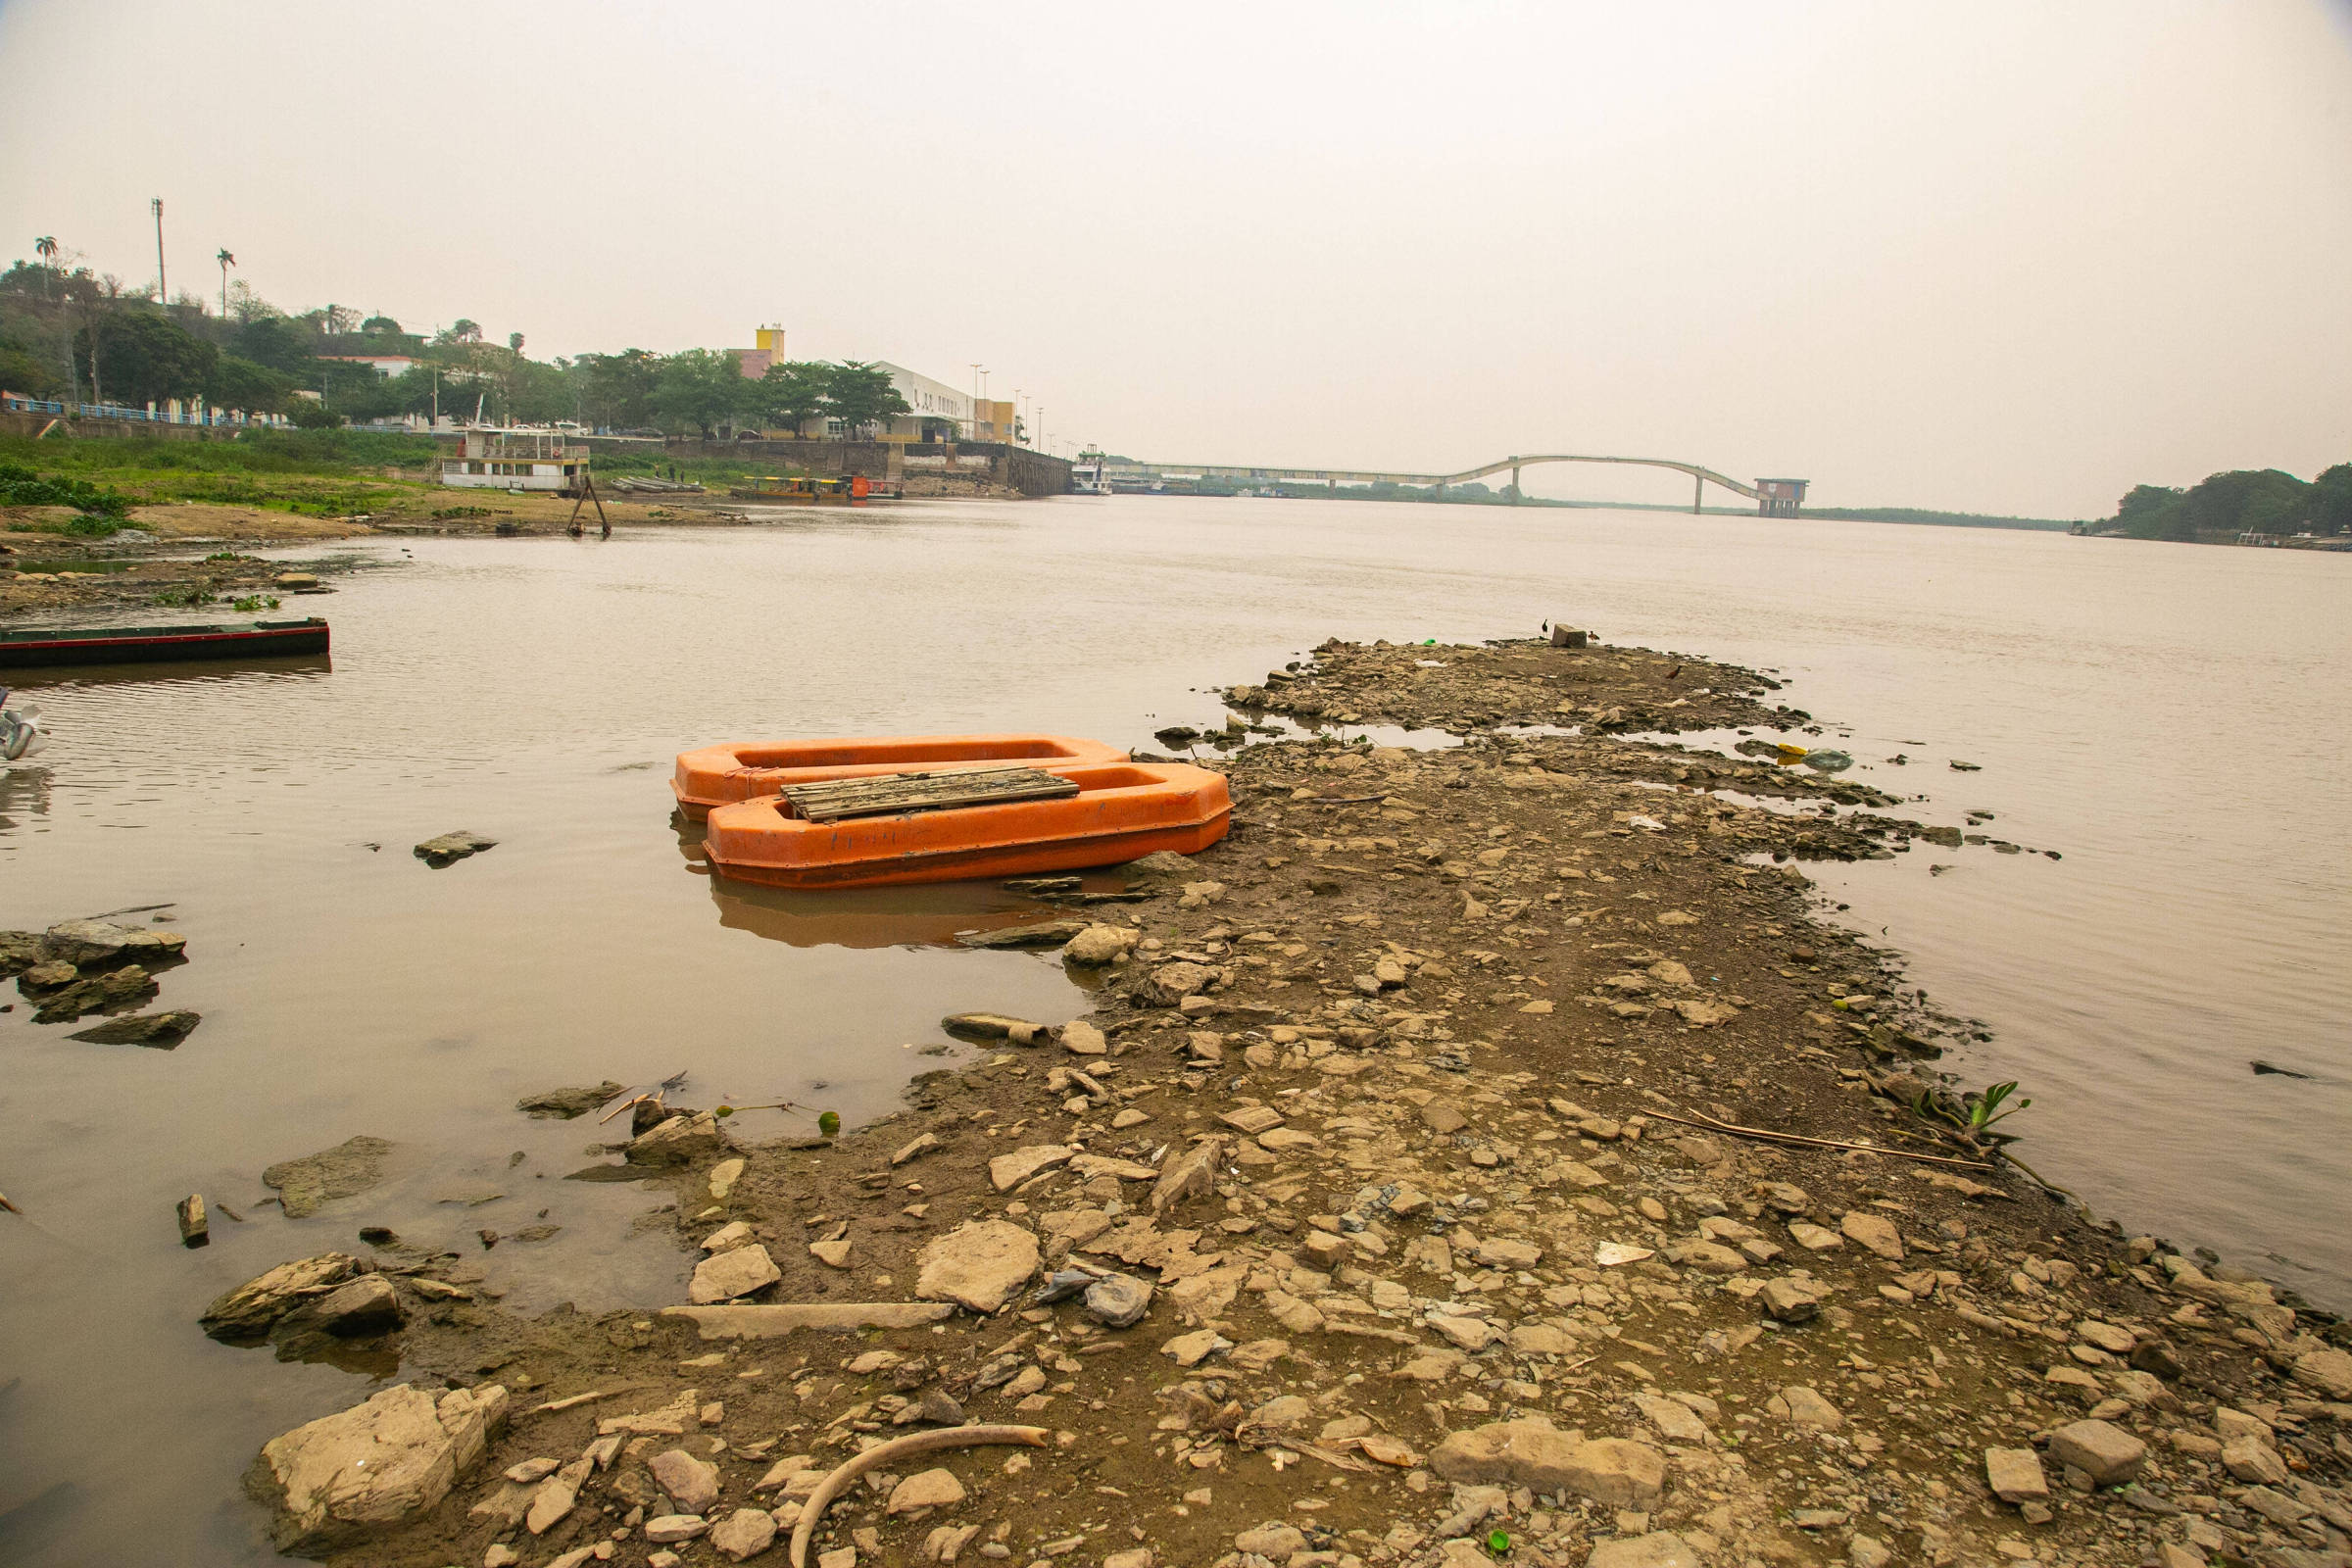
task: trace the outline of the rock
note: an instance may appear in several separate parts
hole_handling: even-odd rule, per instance
[[[201,1014],[191,1009],[171,1009],[157,1012],[115,1017],[90,1028],[74,1032],[68,1038],[92,1043],[151,1046],[166,1049],[176,1047],[201,1021]]]
[[[49,958],[75,965],[111,960],[122,954],[134,935],[130,930],[102,920],[81,919],[65,921],[51,926],[45,934],[44,945]]]
[[[705,1514],[720,1494],[718,1467],[678,1448],[671,1448],[656,1455],[647,1464],[657,1483],[684,1514]]]
[[[1191,1200],[1213,1192],[1217,1170],[1225,1155],[1227,1145],[1223,1137],[1211,1137],[1203,1140],[1183,1155],[1168,1162],[1151,1196],[1150,1206],[1154,1215]]]
[[[709,1254],[714,1254],[751,1244],[756,1238],[748,1221],[734,1220],[712,1232],[700,1243],[700,1250]]]
[[[1462,1484],[1525,1487],[1538,1492],[1565,1491],[1615,1507],[1646,1511],[1659,1500],[1664,1483],[1664,1455],[1645,1444],[1618,1439],[1585,1441],[1575,1434],[1559,1432],[1543,1421],[1530,1419],[1492,1424],[1449,1435],[1429,1456],[1430,1468],[1443,1479]]]
[[[1841,1235],[1810,1222],[1801,1220],[1790,1220],[1788,1227],[1792,1238],[1809,1250],[1829,1251],[1841,1250],[1844,1244]]]
[[[1036,1237],[1023,1227],[1001,1219],[970,1222],[927,1245],[918,1256],[917,1298],[922,1300],[955,1302],[980,1313],[993,1313],[1008,1303],[1037,1269],[1041,1254]]]
[[[696,1515],[664,1515],[648,1519],[641,1529],[647,1543],[659,1544],[676,1544],[696,1539],[706,1534],[710,1528],[705,1519]],[[548,1568],[555,1568],[564,1560],[560,1558]],[[854,1563],[854,1551],[851,1556]]]
[[[1097,924],[1088,926],[1073,937],[1063,949],[1062,957],[1065,964],[1096,966],[1110,964],[1125,955],[1135,939],[1134,934],[1122,928]]]
[[[281,1318],[312,1299],[331,1293],[359,1272],[359,1260],[347,1254],[332,1252],[279,1265],[217,1298],[199,1318],[205,1333],[219,1340],[260,1338]]]
[[[1032,1043],[1045,1027],[1029,1021],[1009,1016],[985,1012],[969,1012],[948,1015],[942,1019],[941,1026],[946,1033],[967,1039],[1015,1039],[1024,1044]]]
[[[581,1457],[542,1482],[531,1498],[525,1512],[524,1524],[531,1535],[541,1535],[570,1514],[576,1504],[578,1490],[593,1469],[593,1461]]]
[[[1595,1544],[1587,1560],[1586,1568],[1699,1568],[1701,1560],[1696,1550],[1681,1536],[1672,1532],[1651,1532],[1636,1536],[1607,1539]]]
[[[1160,1352],[1169,1356],[1181,1367],[1192,1368],[1211,1355],[1233,1348],[1233,1343],[1209,1329],[1205,1328],[1165,1341],[1160,1348]]]
[[[953,1506],[964,1500],[967,1494],[962,1485],[953,1472],[944,1468],[935,1468],[905,1478],[892,1491],[885,1508],[887,1514],[895,1516],[919,1510]]]
[[[2048,1495],[2047,1482],[2038,1456],[2032,1448],[1989,1447],[1984,1450],[1987,1485],[1994,1494],[2004,1501],[2015,1503],[2045,1500]]]
[[[499,841],[471,831],[460,829],[435,836],[416,845],[413,853],[432,867],[439,868],[496,846]]]
[[[492,1435],[505,1424],[508,1391],[497,1385],[448,1391],[437,1400],[416,1386],[404,1384],[382,1391],[358,1406],[296,1428],[264,1446],[253,1483],[280,1510],[271,1527],[272,1544],[281,1551],[315,1556],[362,1539],[369,1533],[409,1523],[440,1503],[460,1477],[479,1461]]]
[[[1638,1394],[1633,1396],[1635,1403],[1668,1441],[1690,1445],[1703,1444],[1706,1437],[1706,1427],[1690,1408],[1674,1399],[1652,1395]]]
[[[1718,1243],[1706,1241],[1681,1243],[1667,1250],[1665,1256],[1667,1262],[1711,1274],[1730,1275],[1744,1271],[1748,1260],[1739,1252]]]
[[[1847,1560],[1851,1568],[1887,1568],[1893,1560],[1892,1550],[1886,1544],[1869,1535],[1857,1534],[1848,1542]]]
[[[2331,1348],[2320,1348],[2303,1352],[2293,1363],[2291,1375],[2294,1381],[2316,1390],[2333,1401],[2352,1401],[2352,1352]]]
[[[2095,1487],[2120,1485],[2136,1477],[2147,1459],[2148,1446],[2132,1434],[2104,1420],[2088,1419],[2060,1428],[2050,1436],[2049,1452],[2052,1458],[2086,1473]]]
[[[723,1201],[730,1196],[733,1188],[746,1169],[747,1161],[740,1156],[722,1160],[712,1166],[708,1176],[707,1189],[710,1198],[715,1201]]]
[[[1427,1319],[1428,1325],[1460,1350],[1475,1354],[1503,1340],[1504,1332],[1485,1319],[1464,1316],[1433,1315]]]
[[[386,1140],[361,1135],[319,1152],[271,1165],[262,1172],[263,1185],[279,1191],[282,1209],[289,1218],[307,1217],[328,1201],[368,1191],[382,1180],[382,1164],[394,1146]]]
[[[1655,1255],[1653,1250],[1618,1243],[1604,1243],[1595,1248],[1594,1260],[1597,1266],[1605,1268],[1615,1267],[1646,1259]]]
[[[1146,991],[1148,999],[1159,1005],[1175,1006],[1184,999],[1203,992],[1215,979],[1218,972],[1203,964],[1187,960],[1178,960],[1162,964],[1152,971]]]
[[[1151,1547],[1137,1547],[1128,1550],[1107,1554],[1102,1559],[1102,1568],[1153,1568],[1155,1557]]]
[[[0,930],[0,977],[16,974],[50,960],[45,937],[41,933],[14,930]]]
[[[625,1085],[606,1080],[601,1084],[555,1089],[524,1097],[515,1102],[515,1108],[537,1119],[570,1119],[599,1108],[624,1093]]]
[[[1063,1145],[1047,1145],[1022,1148],[989,1160],[989,1171],[992,1184],[998,1192],[1008,1191],[1041,1172],[1065,1163],[1076,1151]]]
[[[1902,1261],[1906,1254],[1896,1227],[1886,1216],[1867,1210],[1848,1210],[1840,1218],[1839,1230],[1844,1236],[1878,1255],[1891,1261]]]
[[[1306,1549],[1307,1540],[1301,1531],[1288,1524],[1270,1523],[1240,1533],[1232,1539],[1235,1551],[1279,1562],[1287,1562],[1290,1554]]]
[[[1816,1390],[1805,1386],[1788,1386],[1782,1389],[1773,1403],[1793,1423],[1827,1432],[1838,1431],[1844,1425],[1844,1416]]]
[[[1106,1054],[1108,1048],[1107,1040],[1102,1031],[1089,1022],[1074,1019],[1062,1025],[1058,1032],[1061,1045],[1070,1054],[1085,1056],[1099,1056]]]
[[[755,1242],[708,1256],[695,1270],[690,1288],[690,1301],[701,1306],[733,1300],[781,1280],[781,1272],[764,1247]]]
[[[835,1269],[848,1269],[853,1250],[853,1242],[848,1237],[834,1240],[819,1241],[808,1244],[808,1250],[821,1263]]]
[[[49,960],[35,963],[24,969],[19,977],[19,989],[27,994],[37,991],[52,991],[72,985],[80,978],[75,964],[61,960]]]
[[[889,1162],[893,1167],[899,1166],[936,1151],[944,1146],[936,1134],[926,1131],[900,1148],[891,1154]]]
[[[777,1533],[777,1522],[769,1512],[754,1508],[740,1508],[710,1528],[709,1538],[710,1544],[729,1560],[740,1562],[765,1551],[774,1543]]]
[[[2289,1483],[2290,1473],[2277,1450],[2268,1441],[2248,1435],[2238,1437],[2224,1444],[2220,1457],[2222,1464],[2233,1478],[2244,1484],[2283,1487]]]
[[[1478,1262],[1490,1267],[1528,1270],[1538,1266],[1542,1259],[1542,1250],[1533,1245],[1509,1239],[1491,1238],[1480,1240],[1474,1254]]]
[[[1058,947],[1072,940],[1089,928],[1089,922],[1063,919],[1012,926],[986,931],[961,933],[955,938],[959,946],[976,949],[1017,949]]]
[[[1266,1432],[1289,1432],[1301,1426],[1315,1414],[1312,1401],[1300,1396],[1285,1395],[1264,1401],[1250,1412],[1249,1422]]]
[[[623,1155],[628,1162],[642,1164],[683,1164],[720,1152],[729,1147],[714,1112],[703,1112],[671,1115],[630,1142]]]
[[[1148,1313],[1154,1294],[1151,1284],[1127,1275],[1114,1275],[1098,1281],[1086,1289],[1082,1303],[1083,1310],[1092,1318],[1109,1328],[1120,1329],[1131,1327]]]
[[[1792,1278],[1779,1277],[1766,1281],[1758,1296],[1767,1314],[1777,1321],[1792,1324],[1807,1322],[1817,1316],[1820,1308],[1820,1296],[1815,1290]]]
[[[380,1274],[366,1274],[289,1312],[273,1327],[272,1338],[284,1339],[300,1333],[319,1332],[342,1338],[353,1338],[389,1332],[402,1326],[406,1313],[392,1282]]]

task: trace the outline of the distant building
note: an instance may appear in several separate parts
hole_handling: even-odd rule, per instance
[[[316,358],[323,361],[368,365],[389,377],[402,375],[420,363],[416,358],[405,354],[353,352],[343,351],[317,354]]]
[[[590,454],[587,446],[568,444],[566,431],[551,429],[473,427],[459,433],[454,447],[442,451],[440,483],[447,487],[569,493],[579,488],[590,471]]]
[[[746,378],[762,379],[770,366],[785,362],[785,330],[781,323],[761,326],[756,330],[756,348],[726,351],[736,358],[739,369]]]
[[[1759,514],[1769,515],[1795,515],[1803,503],[1809,480],[1800,478],[1759,478],[1754,483],[1762,493],[1759,503]]]

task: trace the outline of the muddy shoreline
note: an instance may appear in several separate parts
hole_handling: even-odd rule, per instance
[[[2328,1562],[2347,1548],[2352,1370],[2341,1326],[2241,1272],[2100,1223],[1917,1108],[1964,1112],[1934,1059],[1972,1025],[1935,1009],[1887,959],[1817,917],[1802,860],[2023,849],[1917,827],[1883,793],[1761,760],[1612,737],[1803,724],[1758,673],[1671,654],[1525,642],[1470,647],[1326,646],[1312,662],[1232,691],[1233,836],[1192,862],[1135,870],[1127,898],[1072,903],[1065,959],[1097,994],[1078,1026],[967,1021],[980,1054],[909,1087],[906,1109],[835,1139],[730,1145],[734,1119],[682,1115],[617,1154],[675,1187],[665,1214],[718,1310],[517,1319],[472,1289],[462,1259],[358,1247],[333,1285],[389,1284],[405,1326],[333,1335],[353,1354],[457,1403],[487,1455],[399,1529],[305,1528],[303,1549],[352,1564],[717,1562],[791,1525],[814,1478],[875,1440],[970,1421],[1034,1423],[1056,1434],[1045,1450],[948,1449],[858,1486],[826,1514],[815,1549],[871,1561],[1412,1563],[2082,1562]],[[1460,748],[1406,752],[1316,739],[1239,745],[1259,713],[1348,731],[1372,723],[1453,730]],[[929,1298],[944,1320],[846,1332],[789,1324],[794,1302],[879,1321]],[[256,1489],[282,1495],[287,1471],[261,1463]]]

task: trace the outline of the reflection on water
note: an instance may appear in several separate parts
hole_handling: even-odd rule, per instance
[[[2337,697],[2352,672],[2341,610],[2352,560],[1958,530],[1579,511],[1134,498],[1085,504],[940,503],[760,526],[568,540],[413,540],[414,566],[356,576],[334,602],[334,665],[72,672],[41,684],[53,744],[38,768],[0,775],[0,928],[171,900],[189,961],[163,977],[162,1003],[206,1016],[176,1053],[97,1047],[0,1013],[0,1188],[26,1212],[0,1216],[0,1311],[20,1387],[0,1398],[0,1561],[42,1565],[167,1560],[210,1568],[270,1560],[237,1477],[267,1437],[366,1395],[371,1377],[212,1344],[194,1322],[212,1297],[287,1258],[353,1247],[363,1224],[466,1254],[521,1310],[662,1303],[683,1291],[684,1258],[631,1226],[656,1200],[638,1183],[577,1180],[596,1131],[517,1115],[516,1098],[562,1085],[689,1076],[690,1102],[817,1102],[853,1122],[890,1107],[908,1074],[969,1053],[937,1029],[944,1013],[993,1009],[1058,1024],[1088,1003],[1052,956],[952,947],[955,934],[1061,911],[986,888],[924,887],[815,895],[738,887],[694,874],[700,845],[663,824],[675,753],[745,736],[1042,731],[1152,749],[1158,728],[1223,725],[1216,686],[1259,679],[1327,637],[1482,640],[1571,613],[1624,640],[1781,668],[1792,702],[1850,727],[1858,776],[1914,795],[1935,822],[1991,809],[2005,838],[2065,851],[2065,861],[1976,854],[1932,881],[1928,857],[1808,868],[1856,920],[1903,945],[1940,1004],[1989,1020],[1995,1042],[1944,1064],[2032,1093],[2029,1160],[2128,1221],[2240,1256],[2266,1250],[2314,1294],[2352,1300],[2352,1090],[2340,1021],[2352,1004],[2342,896],[2352,874]],[[384,1186],[297,1221],[261,1204],[260,1169],[366,1132],[402,1154]],[[193,1190],[245,1214],[194,1253],[179,1249],[171,1205]],[[500,840],[490,853],[431,872],[408,847],[460,826]],[[800,1130],[783,1112],[748,1112],[750,1136]],[[478,1241],[539,1223],[561,1227],[542,1242]],[[2253,1055],[2324,1075],[2255,1078]],[[2186,648],[2180,626],[2231,629]]]
[[[134,662],[115,663],[64,665],[7,671],[10,682],[26,691],[41,689],[46,696],[60,687],[99,686],[122,683],[183,682],[250,675],[292,678],[318,678],[332,673],[332,658],[328,654],[213,659],[172,662]]]

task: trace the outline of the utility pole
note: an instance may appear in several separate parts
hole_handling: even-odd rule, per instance
[[[158,251],[159,276],[158,305],[169,305],[168,284],[165,268],[165,253],[163,229],[163,203],[160,197],[151,198],[151,206],[155,220]]]
[[[981,366],[978,362],[967,362],[973,372],[972,394],[971,401],[967,408],[967,418],[965,422],[965,439],[977,437],[978,408]]]

